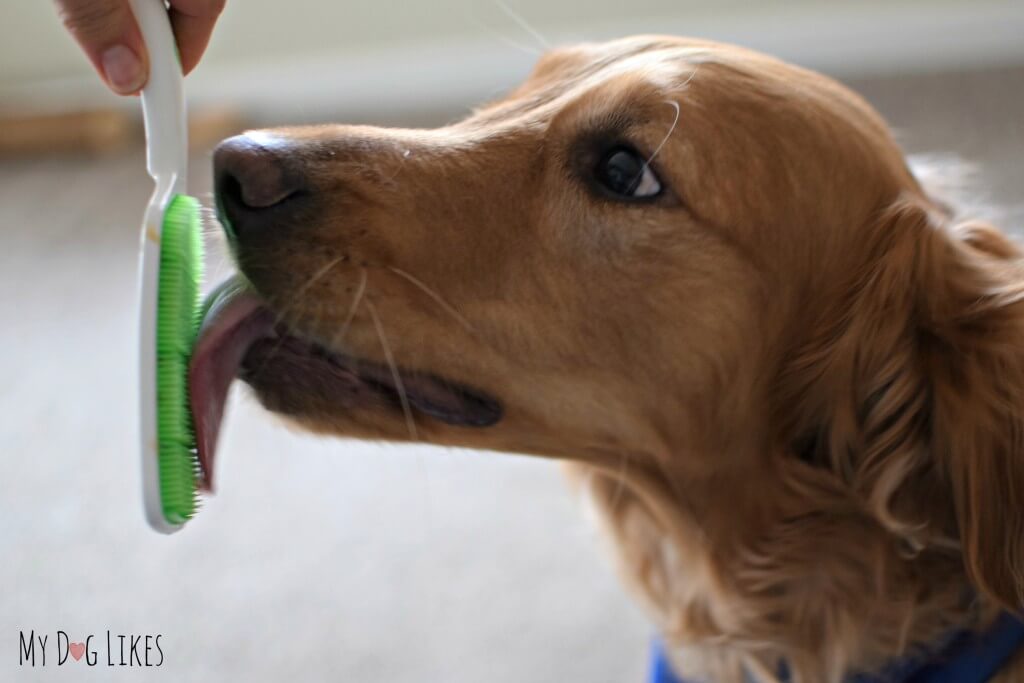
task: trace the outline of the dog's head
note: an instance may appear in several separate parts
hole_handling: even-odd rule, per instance
[[[223,143],[215,158],[218,203],[238,265],[257,297],[233,307],[247,320],[240,374],[267,406],[316,431],[363,438],[423,441],[569,458],[615,474],[627,460],[631,479],[669,527],[673,515],[690,519],[711,546],[708,562],[724,562],[759,543],[767,554],[790,553],[814,574],[832,559],[824,548],[845,535],[866,542],[867,573],[923,553],[962,552],[980,588],[1006,605],[1019,606],[1023,523],[1024,310],[1017,250],[990,227],[958,225],[920,189],[882,121],[862,100],[829,79],[736,47],[659,37],[642,37],[556,51],[544,57],[522,87],[456,124],[432,131],[339,126],[258,131]]]

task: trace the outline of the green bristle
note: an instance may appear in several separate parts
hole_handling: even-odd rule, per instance
[[[157,316],[157,430],[160,490],[164,517],[172,524],[182,524],[196,513],[198,499],[197,486],[198,462],[195,434],[189,402],[187,379],[189,359],[198,332],[203,256],[203,250],[199,203],[191,197],[179,195],[173,198],[167,209],[162,227]]]

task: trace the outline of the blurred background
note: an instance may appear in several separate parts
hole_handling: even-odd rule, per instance
[[[183,533],[160,537],[143,525],[138,489],[135,438],[136,253],[139,223],[151,186],[145,173],[137,101],[108,95],[64,31],[51,2],[7,0],[0,4],[0,442],[0,680],[79,680],[298,681],[642,681],[649,627],[618,586],[598,535],[550,462],[510,456],[314,439],[285,429],[236,387],[219,458],[219,492]],[[318,0],[230,0],[207,56],[188,82],[193,128],[192,192],[210,206],[210,149],[216,140],[248,126],[336,121],[418,126],[448,122],[520,81],[545,46],[646,32],[692,35],[741,43],[832,74],[862,93],[888,118],[909,153],[926,154],[930,169],[961,157],[971,203],[1013,233],[1024,227],[1024,6],[1020,0],[844,2],[725,0],[589,0],[449,0],[361,3]],[[111,633],[118,664],[117,636],[161,635],[161,667],[106,667],[106,633]],[[48,635],[47,667],[19,667],[18,634]],[[71,660],[57,667],[57,630],[99,652],[99,666]],[[214,273],[227,270],[214,226],[209,226]]]

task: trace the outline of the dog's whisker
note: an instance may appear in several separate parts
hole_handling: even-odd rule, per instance
[[[381,180],[381,185],[393,188],[399,185],[395,180],[404,168],[406,163],[412,154],[412,150],[406,147],[403,147],[400,157],[393,173],[388,177]]]
[[[475,328],[450,304],[434,290],[417,278],[405,271],[396,267],[391,266],[387,266],[388,269],[418,288],[432,299],[443,309],[453,317],[472,334],[476,334]]]
[[[497,7],[535,40],[540,46],[546,50],[550,50],[552,45],[531,25],[518,13],[513,10],[502,0],[492,0]]]
[[[322,278],[347,257],[342,256],[332,260],[319,269],[307,279],[292,296],[290,302],[282,306],[275,317],[274,328],[282,323],[292,311],[303,294],[316,282]],[[268,364],[280,350],[287,336],[279,335],[274,345],[267,354],[267,356],[253,374],[257,376],[263,372]]]
[[[271,361],[280,350],[286,338],[284,335],[279,335],[275,342],[266,356],[257,368],[252,373],[252,377],[259,377],[265,370],[270,361]]]
[[[379,316],[373,303],[367,297],[366,305],[375,326],[385,358],[390,370],[405,418],[411,439],[414,441],[418,440],[416,427],[402,379],[396,365],[384,332]]]
[[[339,264],[348,258],[343,255],[330,261],[312,274],[291,296],[291,302],[282,308],[279,312],[275,321],[275,325],[281,323],[307,291],[317,282],[324,277],[334,268]]]
[[[509,46],[533,57],[539,57],[543,54],[543,50],[531,47],[514,40],[494,29],[478,19],[473,19],[473,23],[483,30],[492,35],[499,40]],[[497,89],[496,93],[502,91]]]
[[[650,165],[669,139],[676,128],[679,122],[681,110],[678,101],[668,100],[665,102],[673,107],[675,112],[673,121],[668,131],[664,137],[656,147],[644,164],[645,168]],[[691,79],[693,77],[691,73]]]
[[[351,305],[349,310],[339,332],[336,336],[336,343],[343,341],[356,314],[359,306],[366,290],[367,282],[367,270],[363,267],[360,272],[360,281]]]

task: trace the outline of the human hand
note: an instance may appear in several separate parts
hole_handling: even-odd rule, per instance
[[[149,58],[139,29],[128,0],[55,0],[61,18],[102,78],[115,93],[125,95],[137,93],[147,82],[149,70]],[[206,48],[216,22],[227,0],[170,0],[170,17],[178,46],[183,71],[187,73],[195,67]]]

